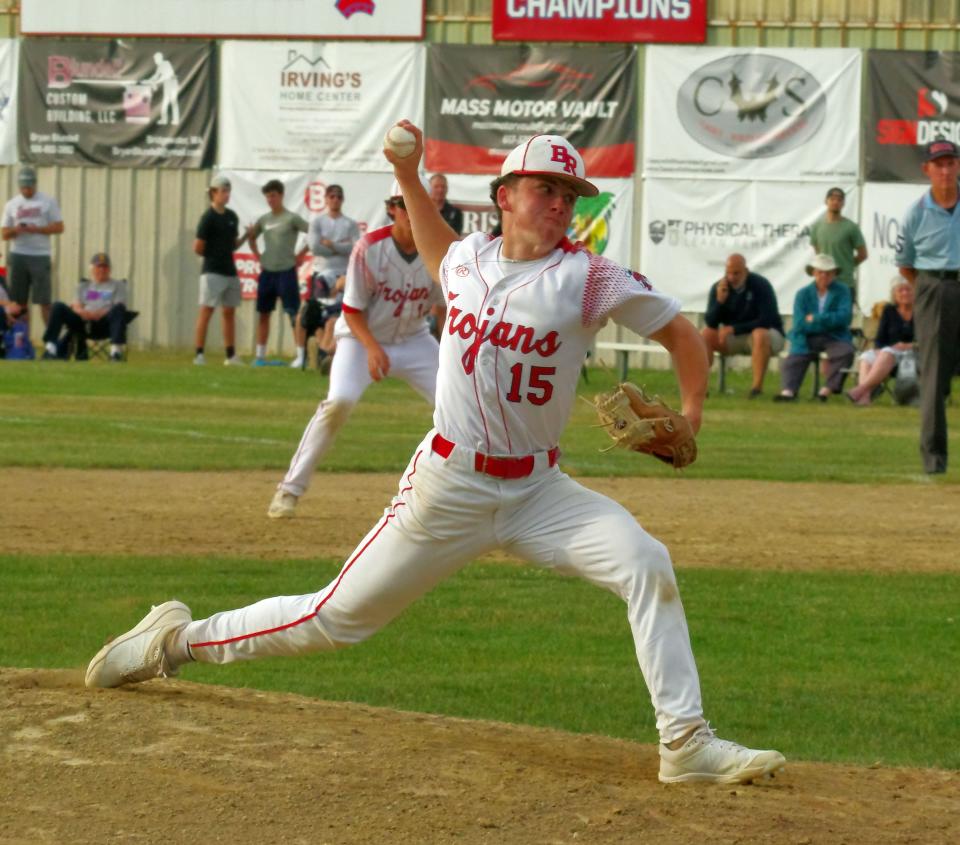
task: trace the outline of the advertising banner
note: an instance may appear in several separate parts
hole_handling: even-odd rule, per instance
[[[548,3],[543,0],[493,0],[492,23],[494,40],[609,42],[649,42],[704,43],[706,35],[706,0],[552,0]]]
[[[783,49],[653,46],[646,50],[644,129],[644,175],[653,177],[835,181],[856,179],[859,172],[859,134],[861,53],[855,49]]]
[[[564,135],[584,156],[588,177],[626,177],[634,173],[636,110],[636,47],[491,46],[431,45],[428,52],[426,99],[427,126],[426,167],[432,171],[496,174],[508,152],[533,134],[555,134]]]
[[[343,213],[357,221],[362,232],[390,224],[384,205],[394,180],[389,174],[342,172],[273,172],[228,169],[219,172],[231,180],[232,192],[230,206],[239,216],[242,230],[269,210],[260,189],[269,179],[278,179],[285,184],[285,206],[308,220],[325,210],[325,190],[329,184],[339,184],[344,190]],[[630,258],[634,180],[596,179],[595,183],[601,191],[597,198],[579,198],[568,237],[572,240],[582,241],[593,251],[629,267]],[[490,177],[452,174],[448,176],[448,201],[464,212],[464,234],[480,231],[491,232],[498,222],[498,214],[489,196]],[[245,299],[255,298],[259,265],[245,244],[235,255]],[[300,267],[301,288],[304,293],[312,264],[308,261]]]
[[[397,38],[422,39],[424,26],[424,0],[272,0],[139,0],[99,0],[90,4],[73,0],[21,0],[21,32],[32,35],[79,35],[83,34],[155,36],[289,38],[355,38],[360,39]]]
[[[214,47],[212,42],[178,42],[151,40],[71,40],[27,39],[22,42],[19,78],[18,140],[21,159],[42,164],[85,164],[154,167],[203,168],[212,164],[215,129]]]
[[[790,183],[662,179],[646,181],[643,206],[641,265],[638,269],[650,278],[653,284],[682,300],[684,311],[705,312],[710,286],[723,275],[726,258],[734,252],[744,255],[750,269],[768,278],[776,291],[780,313],[791,313],[795,292],[811,281],[804,269],[814,254],[809,239],[810,227],[825,212],[823,185],[806,182]],[[847,209],[852,215],[859,201],[855,182],[839,184],[847,192]]]
[[[891,279],[899,273],[895,263],[895,251],[901,223],[909,207],[923,196],[926,190],[923,186],[913,184],[883,183],[866,183],[863,188],[861,225],[867,245],[868,259],[859,266],[859,303],[864,313],[869,313],[875,302],[889,300]]]
[[[424,47],[417,44],[336,44],[317,42],[260,42],[228,41],[221,46],[220,129],[219,163],[224,167],[274,170],[393,171],[382,152],[383,136],[390,125],[405,117],[422,127]]]
[[[17,106],[18,46],[17,39],[0,39],[0,164],[11,164],[17,162],[17,122],[16,118]]]
[[[940,137],[960,144],[960,52],[871,50],[867,54],[867,98],[866,111],[865,178],[869,181],[904,181],[918,183],[927,181],[921,170],[924,146]]]

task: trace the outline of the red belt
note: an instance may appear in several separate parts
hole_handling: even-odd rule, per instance
[[[476,451],[474,470],[501,479],[516,479],[528,477],[533,471],[535,467],[535,455],[530,455],[519,457],[500,457],[485,455]],[[432,440],[432,450],[445,459],[449,457],[456,445],[452,442],[447,440],[437,433]],[[557,463],[560,453],[559,447],[554,447],[547,452],[548,466],[552,467]]]

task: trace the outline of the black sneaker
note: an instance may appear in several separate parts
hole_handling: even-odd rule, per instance
[[[109,361],[115,363],[122,363],[124,359],[120,352],[111,352],[109,356]]]

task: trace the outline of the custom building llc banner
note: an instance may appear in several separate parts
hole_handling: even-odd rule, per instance
[[[723,275],[726,258],[733,253],[743,254],[750,269],[768,278],[777,294],[780,313],[791,313],[795,292],[812,280],[804,271],[814,254],[809,238],[811,225],[825,212],[823,185],[809,182],[778,183],[774,182],[658,179],[646,180],[643,204],[641,263],[639,268],[656,287],[681,299],[684,311],[704,312],[710,286]],[[838,183],[847,193],[847,209],[852,213],[859,201],[855,182]]]
[[[812,180],[830,181],[855,180],[859,172],[859,135],[861,52],[855,49],[781,49],[655,46],[647,48],[644,102],[644,176],[694,177],[723,179]]]
[[[207,41],[186,43],[156,40],[84,40],[70,41],[27,39],[22,42],[19,82],[18,140],[21,159],[42,164],[86,164],[155,167],[202,168],[212,164],[215,131],[214,90],[214,45]]]
[[[533,134],[558,134],[567,138],[584,156],[588,177],[628,177],[634,172],[636,111],[636,51],[635,47],[494,46],[430,45],[427,56],[426,112],[427,116],[426,168],[431,171],[496,174],[506,154]]]
[[[920,183],[928,181],[921,170],[925,145],[941,137],[960,145],[960,52],[871,50],[867,54],[867,91],[865,159],[867,181],[902,181]]]
[[[224,167],[280,170],[393,171],[382,152],[384,134],[395,121],[406,117],[422,127],[424,48],[418,44],[386,44],[228,41],[221,46],[220,131],[219,163]]]

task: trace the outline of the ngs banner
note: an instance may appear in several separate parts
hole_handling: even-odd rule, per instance
[[[17,140],[16,133],[18,50],[19,42],[15,39],[0,39],[0,164],[11,164],[17,162]]]
[[[744,255],[750,268],[768,278],[776,291],[780,313],[791,313],[795,291],[811,281],[804,269],[814,255],[809,239],[811,225],[825,212],[822,184],[803,182],[791,183],[662,179],[645,181],[640,271],[647,275],[655,286],[679,298],[685,311],[704,312],[710,286],[723,275],[726,258],[734,252]],[[855,182],[839,184],[847,192],[847,209],[856,209],[858,200]]]
[[[559,134],[567,138],[583,155],[588,177],[626,177],[634,173],[636,110],[636,49],[632,47],[568,47],[431,45],[428,52],[426,169],[459,173],[498,173],[504,157],[516,146],[534,134]]]
[[[90,3],[79,0],[21,0],[21,32],[34,35],[146,35],[218,37],[297,38],[423,38],[424,0],[264,0],[96,0]]]
[[[85,164],[154,167],[203,168],[212,164],[215,132],[214,47],[213,42],[179,42],[152,40],[67,40],[25,39],[20,52],[18,134],[21,159],[42,164]]]
[[[644,175],[691,178],[843,181],[856,179],[859,171],[859,134],[861,55],[856,49],[783,49],[651,47],[646,50],[644,129]]]
[[[941,137],[960,145],[960,52],[870,50],[867,54],[866,167],[865,178],[869,181],[902,181],[920,183],[928,181],[921,170],[924,146]]]
[[[222,167],[278,170],[393,171],[382,152],[384,132],[398,120],[406,117],[422,127],[424,47],[417,44],[337,44],[313,42],[264,42],[230,41],[222,45],[219,161]]]

